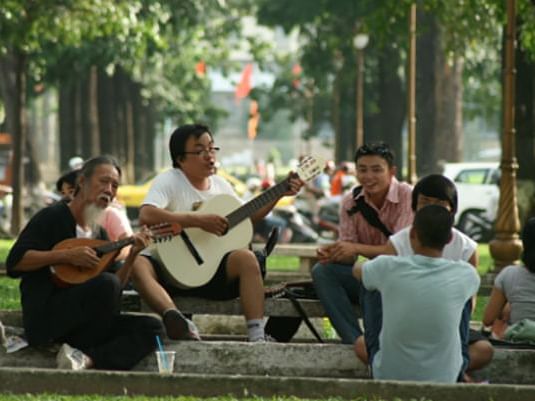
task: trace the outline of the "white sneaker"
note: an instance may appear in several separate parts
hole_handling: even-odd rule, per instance
[[[75,370],[75,371],[87,369],[91,363],[91,359],[81,351],[77,349],[72,347],[66,343],[64,343],[59,350],[56,358],[57,364],[57,369]]]
[[[197,341],[201,341],[201,337],[199,331],[197,327],[193,321],[189,319],[185,319],[187,320],[188,330],[188,334],[191,339]]]
[[[250,342],[257,343],[262,343],[277,342],[277,340],[273,337],[267,334],[265,334],[264,337],[261,337],[255,340],[250,341]]]

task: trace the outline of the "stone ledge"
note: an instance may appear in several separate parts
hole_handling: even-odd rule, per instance
[[[165,343],[165,348],[176,351],[179,356],[175,362],[175,372],[181,373],[210,374],[224,374],[229,373],[245,375],[350,378],[368,378],[367,368],[357,360],[350,345],[307,343],[265,343],[261,344],[227,341],[205,341],[201,342],[179,341],[170,341]],[[493,362],[488,367],[474,375],[477,380],[489,380],[494,384],[512,384],[535,383],[535,350],[524,350],[496,348]],[[55,352],[48,350],[25,349],[12,354],[0,353],[0,367],[55,368]],[[149,355],[135,367],[135,371],[156,371],[156,361],[154,355]]]
[[[165,376],[154,373],[94,371],[76,372],[40,369],[0,368],[0,380],[2,391],[17,394],[40,393],[117,395],[176,396],[210,397],[226,395],[237,397],[253,397],[297,396],[302,398],[321,399],[332,397],[347,399],[362,397],[370,399],[398,400],[403,399],[427,399],[437,401],[476,401],[501,400],[532,401],[535,397],[535,386],[457,384],[453,385],[444,385],[427,383],[323,378],[246,376],[238,375],[176,374]]]
[[[166,350],[175,350],[178,356],[175,361],[175,372],[184,373],[196,373],[225,374],[231,371],[235,374],[271,376],[337,377],[367,377],[367,368],[356,359],[350,345],[332,344],[305,344],[257,343],[222,341],[205,341],[201,342],[183,341],[169,341],[165,343]],[[10,367],[55,368],[55,361],[56,349],[41,349],[27,348],[11,354],[0,353],[0,367]],[[156,359],[154,355],[148,355],[133,370],[138,371],[157,371]]]

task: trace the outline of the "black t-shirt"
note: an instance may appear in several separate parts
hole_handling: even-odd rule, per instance
[[[69,208],[65,202],[59,202],[39,211],[28,223],[20,234],[17,240],[11,249],[6,260],[7,273],[10,277],[21,277],[20,290],[25,327],[31,321],[46,319],[46,310],[47,300],[57,291],[63,290],[53,283],[49,265],[31,272],[18,272],[13,270],[15,265],[19,262],[28,250],[48,251],[52,249],[55,245],[63,240],[76,237],[76,222]],[[97,238],[107,239],[104,230],[100,229]]]

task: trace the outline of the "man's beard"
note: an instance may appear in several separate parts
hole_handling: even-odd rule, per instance
[[[84,216],[85,224],[94,232],[96,231],[101,222],[105,208],[102,208],[93,203],[86,206],[84,210]]]

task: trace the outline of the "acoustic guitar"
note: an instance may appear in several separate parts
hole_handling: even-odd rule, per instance
[[[215,274],[224,255],[231,251],[246,248],[252,239],[253,233],[253,226],[249,217],[266,205],[272,203],[287,191],[289,187],[289,177],[244,204],[234,197],[226,194],[217,195],[202,204],[195,213],[215,214],[226,217],[229,225],[227,233],[221,237],[195,227],[185,228],[179,236],[174,237],[169,241],[157,243],[154,248],[152,255],[161,262],[171,283],[181,288],[195,288],[208,283]],[[303,158],[296,170],[296,174],[302,181],[308,181],[320,173],[325,163],[317,157],[308,156]]]
[[[58,243],[54,246],[53,250],[63,250],[83,246],[87,246],[93,248],[100,259],[98,266],[94,268],[85,268],[69,264],[52,265],[51,270],[55,284],[61,287],[65,287],[71,285],[79,284],[97,276],[112,264],[122,248],[133,244],[135,240],[133,236],[116,241],[111,241],[95,239],[81,238],[69,238]],[[181,226],[177,223],[165,223],[149,227],[151,239],[156,243],[170,240],[181,232]]]

